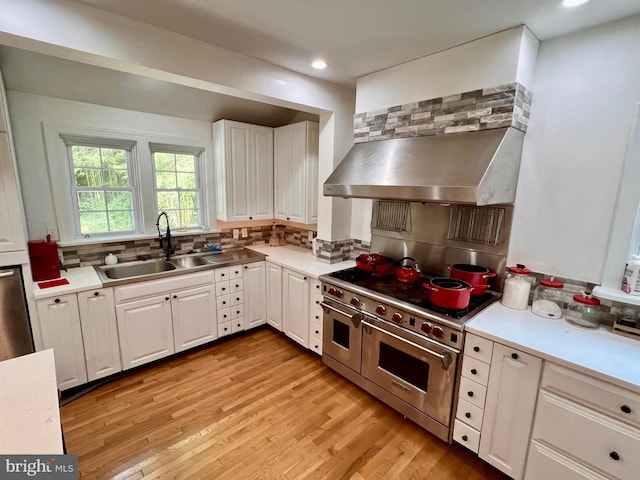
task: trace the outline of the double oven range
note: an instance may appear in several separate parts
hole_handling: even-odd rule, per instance
[[[454,397],[463,343],[463,326],[466,321],[497,299],[499,294],[489,290],[483,296],[473,297],[470,306],[463,310],[444,310],[429,303],[428,292],[422,285],[428,278],[415,285],[407,285],[397,282],[394,276],[377,276],[354,268],[321,276],[323,295],[323,362],[328,366],[410,419],[445,441],[451,442],[451,428]]]

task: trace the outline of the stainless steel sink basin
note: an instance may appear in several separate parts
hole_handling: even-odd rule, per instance
[[[166,261],[155,261],[153,262],[141,263],[130,265],[114,266],[103,270],[105,276],[111,279],[121,279],[172,271],[176,269],[176,266]]]
[[[180,257],[169,260],[180,267],[187,268],[192,268],[209,264],[203,257],[195,256],[188,256],[184,257]]]

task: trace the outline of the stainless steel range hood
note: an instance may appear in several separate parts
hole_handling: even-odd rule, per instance
[[[475,132],[395,139],[355,144],[324,184],[324,195],[351,198],[363,198],[485,205],[514,203],[524,135],[524,133],[514,128],[509,127]]]

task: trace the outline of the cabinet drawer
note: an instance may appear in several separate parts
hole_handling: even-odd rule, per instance
[[[233,319],[231,322],[231,329],[232,333],[234,333],[242,331],[245,329],[244,321],[244,317],[240,317]]]
[[[215,285],[216,295],[218,296],[222,295],[226,295],[230,293],[229,281],[220,281],[222,282],[217,282]]]
[[[489,378],[490,365],[479,360],[465,355],[463,358],[463,362],[461,375],[470,379],[482,385],[487,386]]]
[[[477,406],[484,409],[484,405],[486,396],[486,387],[464,377],[461,377],[459,395],[460,398],[464,399]]]
[[[321,308],[320,304],[321,304],[323,298],[322,295],[321,295],[313,293],[310,296],[310,308]]]
[[[473,334],[467,333],[465,339],[464,355],[472,357],[489,364],[491,363],[491,359],[493,347],[493,342]]]
[[[539,397],[533,434],[533,439],[543,441],[565,452],[580,461],[593,466],[615,478],[626,479],[634,478],[640,470],[640,429],[628,426],[621,422],[547,391],[541,390]]]
[[[484,413],[483,409],[473,404],[462,398],[458,398],[458,403],[456,417],[457,418],[477,430],[481,430],[483,417]]]
[[[322,295],[321,286],[321,281],[320,281],[316,278],[311,278],[311,293]]]
[[[230,302],[231,306],[242,305],[244,302],[244,292],[240,291],[236,292],[229,295],[230,297]]]
[[[322,324],[323,312],[321,308],[311,307],[310,310],[310,318],[312,322],[320,322],[320,324]]]
[[[238,292],[243,290],[243,279],[241,278],[237,278],[229,281],[230,287],[230,291],[231,293]]]
[[[216,298],[216,306],[217,310],[226,309],[224,308],[229,308],[231,305],[230,295],[222,295],[217,297]]]
[[[599,474],[580,463],[545,445],[533,441],[530,448],[525,478],[525,480],[553,479],[572,480],[608,480],[608,478]]]
[[[188,288],[205,285],[211,285],[213,282],[213,276],[211,271],[205,271],[191,274],[177,275],[164,279],[140,282],[127,285],[119,286],[114,288],[115,303],[119,304],[123,302],[142,298],[169,292],[174,292]]]
[[[310,325],[310,334],[315,337],[321,339],[323,334],[322,322],[317,322],[319,321],[312,320],[311,324]]]
[[[231,321],[231,312],[230,308],[225,308],[223,309],[219,309],[217,312],[217,323],[220,324]]]
[[[232,279],[242,278],[243,276],[243,265],[237,265],[229,267],[229,279],[234,280]]]
[[[480,437],[480,433],[476,430],[464,423],[456,419],[454,423],[454,428],[453,439],[457,442],[469,449],[477,454],[479,445]]]
[[[228,267],[224,267],[222,268],[218,268],[214,270],[214,273],[215,283],[227,280],[229,280],[230,276],[229,268]]]
[[[244,316],[244,309],[243,305],[238,305],[231,307],[231,316],[232,320],[240,317]]]
[[[631,423],[640,426],[640,395],[625,389],[557,365],[547,362],[545,366],[541,387],[575,397],[577,401],[600,409],[624,422]]]
[[[228,335],[232,333],[232,330],[231,321],[228,322],[218,323],[218,338]]]
[[[309,346],[310,350],[320,355],[322,355],[322,341],[314,337],[313,336],[311,340]]]

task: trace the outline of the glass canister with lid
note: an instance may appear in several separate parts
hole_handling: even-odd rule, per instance
[[[503,291],[501,299],[502,305],[515,310],[526,310],[528,306],[530,292],[532,280],[531,271],[522,264],[518,264],[514,267],[507,267],[507,272],[505,278]]]
[[[583,327],[592,328],[596,328],[599,326],[602,315],[600,307],[600,300],[589,295],[583,294],[577,294],[573,296],[572,301],[568,304],[566,312],[566,320],[570,323]]]
[[[564,283],[560,281],[554,280],[554,276],[549,279],[544,279],[540,280],[539,284],[534,291],[532,306],[532,313],[545,318],[549,318],[558,319],[563,317],[565,304],[564,290],[563,292]]]

